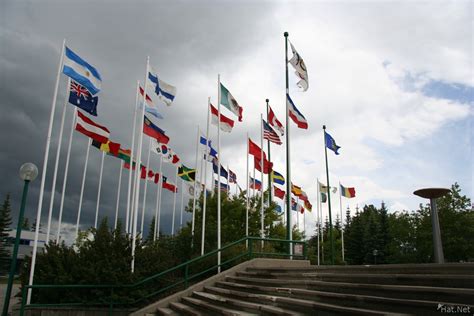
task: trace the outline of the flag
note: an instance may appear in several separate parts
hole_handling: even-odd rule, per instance
[[[277,197],[283,200],[285,195],[285,191],[278,188],[274,186],[273,185],[274,193],[275,197]]]
[[[278,135],[270,126],[265,120],[262,120],[263,126],[263,138],[269,140],[269,141],[279,145],[283,144],[282,143]]]
[[[80,108],[93,116],[97,116],[97,111],[98,97],[93,97],[89,91],[83,86],[71,79],[71,83],[69,89],[69,103]]]
[[[340,189],[341,195],[347,198],[351,198],[355,197],[356,192],[354,187],[347,187],[347,188],[342,185],[340,185]]]
[[[86,88],[92,95],[96,95],[100,91],[101,87],[101,77],[99,73],[96,68],[91,65],[76,54],[70,49],[66,45],[63,66],[63,73],[67,76],[71,78],[78,83]]]
[[[322,192],[327,193],[327,186],[318,181],[319,185],[319,191]],[[337,187],[331,187],[331,189],[332,193],[336,193],[337,191]]]
[[[234,125],[234,121],[229,118],[225,116],[221,113],[220,116],[220,120],[221,124],[220,125],[220,129],[225,132],[231,132]],[[219,117],[218,110],[211,104],[210,103],[211,115],[212,119],[211,122],[212,124],[217,126],[218,125]]]
[[[159,173],[155,173],[154,175],[154,179],[153,180],[155,184],[158,184],[160,175]]]
[[[279,173],[273,170],[272,169],[271,177],[273,182],[277,184],[284,185],[285,183],[285,178]]]
[[[172,192],[177,193],[178,191],[177,187],[174,184],[170,183],[167,182],[167,177],[163,176],[162,177],[162,188],[166,189]]]
[[[282,124],[276,117],[274,113],[271,108],[270,106],[269,108],[268,118],[268,122],[275,130],[279,131],[279,132],[282,137],[284,134],[284,128]]]
[[[146,94],[146,104],[149,106],[154,106],[154,105],[153,101],[148,94]],[[139,91],[141,96],[143,97],[144,93],[143,87],[139,86]]]
[[[306,191],[305,193],[302,189],[301,192],[298,196],[299,199],[303,201],[308,201],[308,197],[306,193]]]
[[[341,147],[337,145],[335,141],[331,136],[331,135],[324,131],[325,135],[325,141],[326,147],[333,151],[337,155],[339,155],[338,151]]]
[[[79,111],[77,111],[77,119],[75,129],[79,132],[101,143],[106,143],[110,135],[110,131],[105,127],[98,124],[94,122],[85,115]]]
[[[256,158],[261,159],[262,151],[258,145],[251,141],[250,137],[248,140],[249,142],[249,154],[255,155],[253,156]],[[264,159],[266,159],[266,155],[264,151],[263,154]]]
[[[217,158],[217,151],[213,148],[211,144],[211,140],[210,140],[207,143],[205,136],[204,138],[202,135],[200,138],[200,144],[206,145],[206,141],[208,146],[207,152],[209,157],[205,160],[212,162],[213,157],[214,158]]]
[[[157,154],[161,154],[165,160],[165,161],[173,164],[177,164],[180,160],[180,158],[172,151],[168,145],[160,143],[156,139],[152,139],[152,151]]]
[[[129,162],[125,162],[123,166],[125,169],[130,169],[130,164]],[[134,161],[133,164],[132,170],[135,170],[136,168],[136,164]]]
[[[222,165],[220,167],[220,176],[225,177],[223,178],[228,178],[228,173]],[[214,173],[218,174],[218,164],[216,159],[214,160],[213,161],[213,169]]]
[[[141,168],[141,179],[146,179],[147,175],[147,171],[146,167],[142,165]]]
[[[297,196],[300,196],[302,192],[302,191],[301,187],[297,186],[293,184],[291,184],[291,193],[292,193]]]
[[[131,155],[131,151],[132,150],[128,149],[119,148],[118,153],[117,155],[114,155],[118,158],[122,160],[126,163],[130,163]]]
[[[250,176],[249,187],[252,189],[261,190],[262,186],[261,180],[260,182],[258,179],[255,179],[251,177]]]
[[[221,83],[220,85],[220,89],[221,95],[220,104],[224,106],[237,116],[240,122],[242,121],[242,116],[243,108],[239,106],[239,105],[235,99],[227,89]]]
[[[181,165],[178,169],[178,176],[182,179],[189,182],[195,181],[196,169],[192,169],[185,166],[186,165]]]
[[[294,67],[296,76],[301,80],[297,83],[297,86],[303,89],[303,91],[307,91],[308,87],[308,75],[306,66],[303,60],[290,42],[290,45],[293,53],[293,57],[289,60],[289,63]]]
[[[153,123],[150,119],[145,116],[144,115],[143,133],[153,138],[154,138],[161,143],[166,144],[169,142],[169,137],[165,135],[165,132]]]
[[[293,198],[291,198],[291,209],[295,211],[296,211],[297,207],[297,203],[295,199]]]
[[[158,78],[158,76],[156,72],[150,67],[149,73],[148,74],[148,78],[151,83],[154,87],[155,88],[155,92],[158,96],[166,105],[170,106],[174,99],[176,94],[176,87],[172,86]]]
[[[309,127],[305,118],[298,109],[297,109],[289,95],[288,93],[287,96],[287,102],[289,110],[289,115],[299,128],[303,129],[307,129]]]
[[[221,187],[221,191],[229,191],[230,187],[229,185],[222,182],[220,183]],[[214,188],[217,189],[218,185],[218,181],[216,180],[214,180]]]
[[[266,158],[264,158],[263,165],[264,166],[263,171],[264,174],[267,174],[272,171],[273,163],[268,161]],[[261,163],[261,159],[256,157],[254,157],[254,168],[259,171],[262,172]]]
[[[229,183],[237,183],[237,177],[235,173],[229,169],[228,168],[229,176]]]
[[[321,193],[321,203],[326,203],[327,201],[327,197],[326,193],[321,192],[320,195]]]
[[[304,202],[304,206],[310,213],[312,210],[312,204],[308,201],[310,200],[305,200]]]
[[[163,119],[163,117],[158,111],[152,100],[149,96],[150,95],[146,94],[146,98],[145,109],[146,112],[160,119]],[[139,91],[141,96],[143,97],[144,93],[143,87],[139,86]],[[143,101],[140,101],[140,109],[144,108],[143,107]]]
[[[110,154],[114,156],[118,156],[120,148],[120,145],[121,144],[112,142],[109,139],[106,143],[102,143],[95,140],[92,141],[92,146],[93,146],[106,153]]]

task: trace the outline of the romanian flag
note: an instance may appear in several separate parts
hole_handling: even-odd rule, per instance
[[[349,187],[347,188],[342,185],[340,185],[340,188],[341,196],[343,196],[347,198],[352,198],[356,196],[355,188],[351,187]]]
[[[277,172],[273,170],[271,174],[272,181],[277,184],[284,185],[285,183],[285,179],[282,175]]]

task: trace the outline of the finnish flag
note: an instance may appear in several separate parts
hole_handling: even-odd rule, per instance
[[[66,45],[65,49],[65,53],[63,65],[63,73],[86,88],[92,95],[96,95],[100,91],[101,87],[101,77],[97,69],[84,60],[76,54],[70,49]]]
[[[170,106],[174,99],[176,94],[176,87],[173,86],[167,83],[160,79],[159,78],[157,73],[153,70],[152,70],[150,66],[150,72],[149,70],[148,77],[150,83],[154,86],[155,90],[154,89],[155,92],[162,101],[166,103],[166,105]]]

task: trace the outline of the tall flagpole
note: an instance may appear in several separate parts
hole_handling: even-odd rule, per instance
[[[296,201],[297,207],[296,214],[297,220],[296,218],[297,227],[298,231],[300,229],[299,220],[299,215],[300,211],[299,206],[300,208],[299,201],[299,197],[296,197]]]
[[[47,243],[49,242],[50,238],[51,224],[53,208],[54,204],[55,192],[58,168],[61,149],[62,143],[62,138],[64,127],[64,125],[67,109],[69,90],[71,80],[72,79],[68,78],[66,89],[65,97],[62,111],[60,128],[59,131],[58,141],[56,155],[54,170],[53,181],[51,191],[50,203],[49,207],[47,227],[46,242]]]
[[[194,245],[194,239],[195,223],[195,219],[196,199],[196,183],[197,178],[195,175],[195,180],[193,184],[193,202],[192,221],[192,245]],[[199,137],[200,129],[198,125],[197,130],[197,137],[195,157],[195,168],[197,171],[198,157],[199,141]]]
[[[272,201],[272,181],[271,172],[269,169],[268,176],[268,182],[269,200],[269,205],[268,203],[269,207]],[[266,99],[266,118],[268,124],[269,118],[269,99]],[[268,151],[268,160],[270,163],[271,159],[271,150],[270,141],[271,140],[267,139]]]
[[[255,197],[256,193],[255,192],[256,183],[255,178],[256,180],[255,169],[256,171],[255,164],[255,159],[254,157],[253,172],[253,192],[252,197]]]
[[[133,162],[134,154],[135,138],[136,122],[138,109],[139,95],[139,81],[137,81],[136,90],[136,96],[134,114],[133,124],[132,131],[132,135],[130,161],[129,178],[128,182],[127,199],[126,218],[125,227],[125,231],[130,234],[129,224],[129,220],[134,203],[131,199],[132,189]],[[145,96],[147,91],[144,91]],[[133,186],[133,190],[136,188]]]
[[[99,181],[98,190],[96,207],[95,220],[94,228],[96,228],[97,230],[98,218],[99,208],[100,202],[101,188],[103,172],[103,168],[104,162],[105,153],[106,152],[102,151],[101,162],[100,173],[99,177]]]
[[[76,225],[75,240],[77,240],[78,236],[80,219],[81,215],[83,197],[85,185],[86,175],[90,150],[91,144],[92,144],[92,140],[93,139],[89,138],[88,139],[86,154],[84,168],[82,181],[80,194],[79,201],[79,205],[78,209]]]
[[[64,203],[65,191],[66,189],[67,179],[69,164],[71,148],[74,128],[75,128],[75,122],[77,113],[77,109],[78,108],[74,107],[74,111],[72,119],[71,129],[70,131],[68,145],[64,175],[63,182],[61,197],[60,208],[59,212],[58,225],[57,235],[56,239],[59,243],[62,218]]]
[[[137,155],[137,168],[135,173],[136,189],[134,211],[133,218],[132,241],[132,251],[131,272],[134,273],[135,261],[135,255],[137,227],[138,208],[140,192],[140,174],[139,169],[141,169],[141,159],[143,140],[143,128],[145,112],[146,98],[148,71],[149,73],[149,62],[150,58],[147,55],[146,70],[144,81],[144,85],[143,104],[141,116],[140,115],[141,126],[139,134],[138,150]]]
[[[341,250],[342,260],[344,263],[344,233],[343,224],[342,207],[342,193],[340,189],[341,188],[341,184],[339,180],[340,205],[341,226]]]
[[[154,241],[159,237],[160,221],[161,201],[162,173],[162,161],[163,159],[161,154],[160,158],[159,171],[159,180],[157,184],[157,194],[155,210],[155,226],[153,239]]]
[[[47,168],[48,162],[49,150],[51,139],[52,130],[54,118],[55,107],[58,91],[60,76],[63,63],[65,44],[65,38],[62,44],[61,55],[58,67],[55,86],[52,100],[50,116],[47,137],[45,148],[45,153],[43,163],[41,183],[40,188],[40,192],[37,211],[36,225],[35,234],[35,239],[33,249],[31,265],[29,280],[29,285],[33,284],[35,266],[39,233],[43,200],[45,182],[46,178]],[[27,298],[27,304],[30,304],[31,300],[31,288],[29,288]]]
[[[320,197],[321,199],[320,193],[320,189],[319,180],[317,177],[317,220],[316,218],[318,235],[317,242],[317,264],[319,267],[320,263],[320,239],[321,235],[320,222]]]
[[[287,98],[288,93],[289,95],[289,89],[288,66],[288,32],[284,32],[285,42],[285,65],[286,87],[285,101],[286,107],[286,149],[287,175],[287,194],[286,198],[287,214],[287,229],[286,240],[292,240],[291,214],[291,178],[290,148],[290,140],[289,117],[289,108]],[[291,257],[293,250],[293,246],[290,242],[289,247],[289,253]]]
[[[176,200],[177,192],[174,192],[173,210],[172,217],[172,236],[174,236],[175,232],[175,222],[176,204]],[[178,168],[176,165],[175,176],[175,187],[177,190],[177,180]]]
[[[321,239],[321,244],[320,242],[321,248],[321,253],[320,251],[321,257],[321,263],[324,264],[324,230],[322,226],[322,224],[323,218],[322,220],[323,211],[322,204],[321,191],[320,191],[320,195],[319,206],[320,210],[319,223]],[[320,185],[318,181],[318,188],[320,189]]]
[[[330,191],[329,174],[328,169],[327,148],[325,140],[325,131],[326,127],[327,126],[323,125],[323,131],[325,154],[326,169],[327,185],[328,204],[329,216],[329,231],[330,237],[331,257],[331,264],[334,265],[334,243],[333,234],[332,227],[333,229],[332,223],[331,206]]]
[[[247,142],[246,161],[246,211],[245,232],[247,238],[249,235],[249,179],[250,175],[249,170],[249,136],[247,131],[246,138]],[[248,238],[246,241],[246,248],[248,248]]]
[[[219,250],[217,254],[218,260],[218,273],[222,272],[221,271],[221,251],[220,253],[221,245],[221,189],[220,191],[221,183],[220,171],[221,167],[221,161],[222,157],[220,149],[220,128],[221,116],[220,109],[221,99],[220,78],[220,74],[218,74],[218,115],[217,134],[218,150],[217,148],[218,154],[218,177],[217,175],[218,180],[217,197],[218,201],[217,210],[217,249]]]
[[[181,202],[180,219],[180,230],[182,229],[183,223],[183,219],[184,201],[184,181],[185,180],[181,179]]]
[[[202,225],[201,248],[201,255],[204,255],[205,247],[205,231],[206,215],[206,211],[207,189],[207,167],[208,163],[206,160],[204,163],[204,177],[203,206]],[[208,158],[210,153],[209,146],[209,128],[210,106],[210,97],[208,97],[207,117],[206,138],[206,152],[205,150],[207,159]]]
[[[261,140],[261,163],[260,161],[261,167],[261,211],[260,218],[261,216],[260,222],[261,220],[260,234],[261,238],[264,238],[264,178],[264,159],[263,152],[264,154],[263,145],[263,116],[261,113],[261,134],[260,132]],[[264,245],[264,241],[262,239],[261,244],[262,250]]]
[[[119,173],[119,177],[117,193],[117,197],[116,208],[114,224],[114,231],[117,227],[118,217],[118,215],[120,200],[121,186],[123,166],[123,162],[124,161],[120,160]]]
[[[144,192],[143,196],[142,205],[142,212],[140,229],[140,233],[143,239],[144,226],[144,222],[146,207],[147,186],[148,182],[148,172],[145,176]],[[147,162],[146,167],[149,171],[150,160],[151,148],[151,138],[149,138],[148,151]]]
[[[227,199],[231,198],[230,197],[230,183],[229,181],[230,177],[229,166],[227,163],[227,183],[228,187],[227,194]]]

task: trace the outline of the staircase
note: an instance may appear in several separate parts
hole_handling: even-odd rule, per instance
[[[311,266],[308,261],[269,259],[253,259],[223,272],[191,287],[133,313],[132,316],[145,315],[331,315],[335,314],[360,315],[400,315],[404,314],[429,315],[458,312],[467,315],[474,315],[474,263],[446,264],[369,265],[363,266]]]

